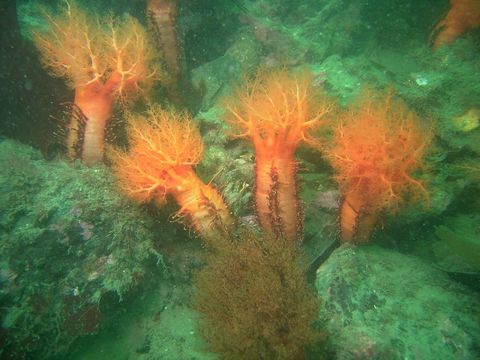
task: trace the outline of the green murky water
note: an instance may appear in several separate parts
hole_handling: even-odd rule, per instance
[[[480,2],[476,0],[439,1],[267,0],[182,0],[88,1],[20,0],[1,3],[0,103],[0,359],[135,359],[478,359],[480,355],[479,276],[480,260]]]

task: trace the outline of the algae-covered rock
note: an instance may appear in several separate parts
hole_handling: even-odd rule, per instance
[[[303,247],[305,250],[305,257],[310,267],[309,271],[313,272],[319,264],[323,262],[329,256],[331,252],[338,244],[339,231],[338,216],[340,200],[340,194],[338,190],[329,178],[329,174],[309,173],[299,175],[300,185],[300,193],[303,204],[304,222],[304,232]]]
[[[222,193],[230,209],[235,216],[243,216],[251,214],[252,210],[251,201],[252,187],[254,175],[254,169],[253,160],[254,156],[252,147],[248,145],[248,141],[232,141],[229,135],[229,127],[223,120],[224,114],[224,110],[219,107],[211,107],[208,111],[200,112],[195,118],[201,130],[205,148],[203,158],[197,169],[198,172],[206,182],[212,182]]]
[[[111,360],[115,359],[146,360],[211,360],[218,359],[217,355],[207,352],[207,346],[198,327],[199,314],[190,308],[191,298],[191,284],[179,283],[174,273],[172,277],[164,277],[143,292],[141,297],[136,297],[125,304],[122,312],[115,317],[115,325],[106,326],[94,337],[84,338],[75,343],[68,355],[68,360]]]
[[[265,61],[267,66],[273,65],[309,63],[321,61],[331,54],[343,55],[352,51],[352,48],[359,46],[360,39],[359,34],[365,35],[367,27],[369,35],[373,31],[361,16],[366,2],[347,0],[303,1],[299,3],[290,1],[280,0],[278,1],[263,1],[247,2],[240,18],[240,22],[251,28],[258,42],[264,46],[266,54]]]
[[[103,301],[106,294],[115,294],[119,300],[145,279],[148,272],[162,273],[162,256],[154,250],[154,236],[151,222],[137,207],[117,193],[114,181],[105,167],[88,168],[59,161],[47,162],[32,148],[5,139],[0,145],[0,232],[1,278],[2,324],[7,336],[5,347],[14,355],[27,354],[40,359],[65,350],[73,339],[81,335],[95,332],[101,324]]]
[[[321,84],[323,83],[325,88],[330,95],[335,95],[341,105],[345,105],[355,99],[361,89],[365,85],[360,78],[360,74],[359,69],[360,59],[356,58],[342,58],[337,55],[332,55],[327,58],[318,66],[313,67],[312,71],[315,75],[315,80]]]
[[[219,358],[214,354],[206,351],[207,345],[203,340],[197,326],[199,315],[195,311],[183,306],[173,306],[165,309],[162,314],[161,320],[151,327],[148,333],[147,339],[149,346],[149,352],[143,356],[138,357],[142,360],[155,360],[159,359],[170,360],[184,359],[199,360],[214,360]]]
[[[17,15],[20,31],[23,38],[30,40],[32,39],[33,32],[45,29],[46,25],[42,12],[46,8],[54,8],[59,5],[62,1],[50,0],[17,0]],[[107,14],[110,12],[114,12],[119,15],[129,13],[141,16],[145,12],[146,2],[140,0],[136,1],[128,0],[105,0],[101,1],[81,0],[75,0],[80,6],[88,9],[93,12]]]
[[[478,326],[480,319],[478,310],[480,303],[478,295],[451,280],[447,275],[431,267],[417,258],[374,246],[362,246],[356,247],[345,245],[336,250],[326,262],[317,270],[316,287],[319,295],[323,301],[320,318],[329,335],[328,346],[338,359],[478,359],[480,355],[478,344],[480,333]]]
[[[259,54],[261,50],[259,46],[253,39],[251,34],[247,32],[245,33],[239,33],[232,45],[225,53],[224,55],[219,57],[192,70],[191,82],[193,87],[202,97],[201,110],[207,110],[217,102],[220,97],[227,94],[230,86],[235,84],[235,82],[241,82],[245,74],[254,72],[259,62]]]
[[[446,246],[445,252],[437,251],[436,255],[440,266],[447,271],[480,273],[480,215],[462,215],[464,214],[453,217],[449,217],[445,219],[443,224],[436,227],[435,234]]]

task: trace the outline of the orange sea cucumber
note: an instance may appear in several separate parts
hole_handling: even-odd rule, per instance
[[[312,135],[323,122],[323,116],[329,111],[329,105],[325,102],[314,102],[313,97],[311,75],[306,72],[293,76],[284,71],[278,71],[271,74],[258,76],[255,80],[248,84],[247,89],[237,91],[236,98],[226,105],[228,115],[227,120],[236,131],[236,136],[251,138],[256,151],[255,178],[255,196],[257,215],[262,226],[268,233],[291,240],[301,239],[301,230],[302,220],[298,198],[296,177],[297,165],[295,154],[297,146],[302,142],[313,144],[317,142]]]
[[[148,43],[144,28],[133,18],[128,16],[121,21],[110,16],[101,24],[99,20],[80,9],[74,1],[67,1],[57,17],[45,11],[44,15],[49,28],[45,31],[36,33],[34,41],[41,55],[43,64],[53,76],[66,78],[69,86],[75,90],[74,111],[68,130],[67,147],[69,155],[73,158],[79,156],[85,164],[90,165],[102,162],[104,153],[105,129],[111,117],[115,99],[129,97],[147,89],[158,76],[159,72],[153,69],[152,62],[155,55]]]
[[[344,242],[364,242],[368,240],[382,210],[396,210],[408,194],[412,196],[420,196],[428,200],[428,193],[423,182],[412,177],[412,174],[422,166],[422,160],[432,137],[431,132],[422,128],[420,119],[401,102],[392,100],[391,93],[379,100],[372,99],[372,94],[367,94],[360,103],[358,109],[345,112],[335,128],[331,145],[326,150],[326,154],[336,172],[335,178],[339,185],[344,198],[340,212],[341,237]]]
[[[171,113],[154,106],[147,112],[146,116],[138,116],[130,115],[130,125],[128,131],[129,139],[131,144],[129,152],[112,151],[113,168],[118,178],[121,189],[130,197],[140,202],[144,202],[152,200],[158,205],[162,205],[166,200],[166,195],[172,195],[181,207],[176,216],[183,218],[187,218],[188,222],[203,239],[210,240],[218,236],[225,235],[234,224],[229,210],[222,197],[211,185],[203,183],[194,172],[193,168],[201,159],[203,151],[203,143],[199,133],[190,116],[185,113]]]

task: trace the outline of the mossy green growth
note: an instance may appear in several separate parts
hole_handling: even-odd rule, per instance
[[[139,208],[117,192],[115,181],[106,167],[87,168],[79,164],[72,164],[59,161],[47,162],[42,159],[39,153],[28,147],[12,141],[5,140],[0,143],[0,166],[3,170],[0,175],[0,255],[3,260],[0,271],[4,285],[0,297],[3,304],[3,325],[8,332],[7,346],[40,359],[62,351],[78,336],[96,331],[100,324],[102,299],[107,293],[114,294],[119,300],[149,276],[161,276],[163,269],[163,258],[155,249],[155,238],[151,221]],[[42,339],[33,343],[27,340],[32,337]]]
[[[205,149],[203,158],[197,170],[202,179],[207,182],[211,181],[221,192],[234,215],[239,216],[247,215],[251,213],[251,197],[254,174],[254,168],[253,161],[254,155],[253,148],[245,141],[234,141],[229,136],[229,126],[223,121],[224,110],[216,106],[197,115],[196,120],[202,132],[202,136],[205,144]]]
[[[351,360],[366,359],[472,359],[478,359],[478,339],[480,335],[478,311],[479,303],[478,293],[452,280],[448,275],[416,257],[373,245],[353,246],[346,244],[335,250],[325,263],[321,265],[316,274],[316,288],[323,301],[320,314],[320,321],[325,327],[329,335],[327,349],[333,353],[327,358]],[[404,234],[398,233],[399,241]]]
[[[23,38],[31,41],[35,32],[38,31],[46,30],[47,24],[43,16],[42,11],[46,8],[51,9],[58,12],[58,8],[63,6],[63,1],[52,1],[22,0],[18,0],[16,5],[17,9],[17,16],[20,32]],[[93,13],[101,14],[106,17],[112,12],[117,15],[120,15],[128,13],[140,15],[145,6],[142,2],[126,0],[105,0],[100,2],[87,0],[76,0],[75,2],[81,7]]]
[[[231,47],[226,50],[224,55],[219,57],[192,70],[191,82],[194,89],[202,97],[201,111],[206,111],[212,107],[220,99],[231,92],[233,86],[237,84],[242,83],[244,75],[254,72],[259,64],[261,50],[259,46],[255,41],[251,33],[245,32],[237,35]]]
[[[480,241],[479,232],[480,216],[474,215],[461,215],[449,218],[445,221],[445,225],[438,226],[435,231],[436,236],[441,240],[447,243],[452,250],[463,259],[478,270],[480,270]]]
[[[323,64],[312,66],[312,71],[314,75],[314,85],[318,86],[322,86],[327,90],[329,94],[333,95],[337,98],[340,105],[345,106],[353,101],[357,96],[365,84],[357,72],[358,65],[361,59],[347,58],[344,59],[337,55],[333,55],[325,59]]]
[[[38,164],[41,160],[40,154],[28,147],[23,148],[21,152],[17,152],[17,147],[16,143],[8,141],[4,141],[0,143],[1,148],[0,155],[0,164],[2,164],[2,170],[0,173],[0,205],[2,209],[0,213],[0,231],[7,231],[13,228],[18,218],[25,214],[25,210],[33,203],[36,191],[35,191],[40,185],[40,181]]]

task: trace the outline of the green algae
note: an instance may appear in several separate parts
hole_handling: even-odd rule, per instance
[[[461,215],[447,219],[446,225],[441,225],[436,227],[435,234],[438,238],[448,244],[449,247],[466,262],[467,262],[478,270],[480,270],[480,227],[479,229],[480,220],[478,216]]]

